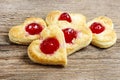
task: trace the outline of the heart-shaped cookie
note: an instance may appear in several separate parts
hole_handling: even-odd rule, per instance
[[[87,25],[91,30],[93,34],[92,33],[93,37],[92,40],[92,44],[98,47],[102,48],[106,48],[110,47],[114,44],[115,44],[117,38],[114,28],[114,26],[111,19],[107,17],[103,16],[99,16],[101,17],[96,18],[91,21],[87,23]]]
[[[79,25],[74,25],[67,22],[61,21],[63,22],[58,22],[57,26],[61,29],[64,34],[66,45],[67,54],[69,55],[77,51],[78,50],[79,50],[87,46],[91,43],[92,37],[92,33],[89,28],[85,25],[81,26],[80,25],[78,26]],[[52,27],[51,25],[50,27]]]
[[[28,50],[28,55],[32,61],[36,62],[37,63],[48,65],[60,65],[65,66],[67,63],[67,58],[66,47],[64,37],[64,35],[60,28],[59,29],[57,25],[51,25],[47,27],[41,32],[40,36],[42,37],[39,39],[34,41],[29,45]]]
[[[19,44],[27,45],[31,43],[32,41],[37,39],[40,38],[40,34],[42,30],[46,27],[46,25],[45,21],[41,18],[30,18],[26,19],[24,23],[20,25],[12,27],[10,30],[8,36],[9,34],[9,38],[11,42]]]
[[[85,24],[86,24],[86,17],[83,15],[79,13],[80,14],[76,13],[71,13],[60,11],[56,10],[58,11],[53,11],[49,13],[48,14],[46,18],[46,23],[49,25],[54,24],[58,24],[59,21],[65,21],[70,23],[74,25],[81,25],[81,26]]]

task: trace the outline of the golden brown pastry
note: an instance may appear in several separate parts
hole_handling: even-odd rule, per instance
[[[47,27],[42,31],[40,35],[41,35],[41,38],[32,42],[29,46],[28,49],[28,55],[30,59],[34,62],[46,65],[60,65],[64,66],[67,65],[67,58],[66,47],[65,43],[64,36],[60,28],[57,27],[59,26],[54,25],[50,25],[47,29]]]
[[[61,21],[65,21],[70,23],[74,25],[82,25],[86,24],[86,17],[85,16],[81,14],[73,13],[64,12],[56,10],[57,11],[53,11],[48,14],[46,18],[46,21],[48,25],[53,24],[58,24],[59,20],[61,23]]]
[[[92,43],[94,45],[101,48],[106,48],[111,47],[114,43],[115,45],[117,37],[114,29],[114,26],[111,19],[107,17],[103,16],[99,16],[101,17],[96,18],[89,22],[88,22],[87,26],[88,24],[88,26],[91,30],[93,34]]]
[[[9,38],[11,42],[19,44],[27,45],[31,43],[32,41],[37,39],[40,38],[40,35],[39,35],[44,28],[45,26],[46,28],[46,24],[45,21],[41,18],[30,18],[26,19],[24,23],[20,25],[12,27],[9,32]]]
[[[92,33],[88,27],[87,28],[86,24],[82,26],[78,25],[80,26],[76,25],[73,25],[67,22],[61,21],[63,22],[58,22],[58,24],[57,24],[60,29],[61,27],[62,32],[63,31],[66,43],[66,48],[68,56],[69,55],[75,52],[76,51],[81,49],[87,46],[91,43],[92,37]],[[52,27],[51,25],[50,27]]]

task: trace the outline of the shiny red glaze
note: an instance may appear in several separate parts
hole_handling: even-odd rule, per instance
[[[72,43],[72,40],[76,38],[77,38],[77,31],[73,30],[75,29],[70,28],[66,28],[61,31],[63,31],[66,43]]]
[[[94,22],[90,27],[90,28],[93,34],[94,33],[98,34],[104,31],[105,29],[105,27],[99,23],[98,22]]]
[[[67,13],[62,13],[59,18],[58,20],[65,20],[69,22],[72,22],[70,15]]]
[[[40,45],[40,50],[45,54],[54,54],[55,50],[56,52],[57,50],[58,49],[60,45],[58,40],[55,38],[48,38],[44,40]]]
[[[43,28],[40,24],[36,23],[32,23],[28,24],[25,28],[25,30],[31,35],[39,34],[43,29]]]

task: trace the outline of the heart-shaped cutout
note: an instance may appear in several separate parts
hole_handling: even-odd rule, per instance
[[[48,65],[60,65],[65,66],[67,63],[67,58],[66,47],[64,37],[64,35],[60,28],[59,29],[57,25],[51,25],[49,26],[42,31],[40,35],[41,35],[41,38],[32,42],[29,46],[28,49],[28,54],[31,60],[37,63]]]
[[[19,44],[27,45],[31,43],[32,41],[40,38],[40,34],[42,31],[46,26],[46,25],[45,21],[41,18],[29,18],[25,20],[23,24],[16,26],[12,27],[9,32],[9,38],[11,42]]]
[[[93,45],[98,47],[101,48],[106,48],[110,47],[114,44],[116,43],[116,39],[117,39],[116,33],[115,33],[113,24],[111,19],[107,17],[103,16],[99,16],[101,17],[96,18],[91,21],[87,23],[87,25],[91,30],[93,34],[92,33],[93,38],[92,39],[92,43]]]

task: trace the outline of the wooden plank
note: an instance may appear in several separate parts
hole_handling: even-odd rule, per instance
[[[119,13],[120,9],[120,0],[106,0],[102,1],[100,0],[61,0],[63,1],[57,0],[7,0],[0,0],[0,80],[119,80],[120,78],[120,26],[120,17]],[[10,42],[8,36],[8,32],[11,27],[23,23],[26,18],[31,17],[41,17],[44,19],[48,12],[52,11],[50,10],[61,10],[65,11],[81,13],[85,15],[87,17],[87,21],[88,21],[98,16],[104,15],[110,17],[113,21],[115,29],[117,33],[118,38],[116,44],[110,48],[106,49],[100,49],[95,47],[91,45],[83,49],[76,52],[72,55],[68,56],[68,66],[64,68],[59,66],[46,66],[38,64],[33,63],[28,57],[27,52],[27,46],[17,45]]]
[[[90,80],[88,79],[94,80],[94,77],[98,78],[98,80],[103,79],[103,80],[108,79],[112,80],[113,78],[116,79],[118,78],[119,80],[120,74],[119,76],[120,72],[120,69],[118,68],[120,65],[120,60],[112,60],[114,59],[108,60],[103,60],[105,59],[99,60],[84,59],[78,60],[80,61],[75,60],[71,60],[69,61],[69,65],[65,68],[55,67],[51,66],[47,66],[39,65],[31,63],[27,63],[30,61],[24,63],[24,58],[23,61],[19,61],[18,59],[15,60],[6,61],[6,63],[5,65],[4,63],[4,68],[3,67],[3,66],[0,66],[1,69],[4,69],[4,70],[0,71],[4,73],[1,73],[0,75],[4,77],[1,77],[2,80],[2,78],[13,79],[30,79],[32,75],[33,76],[32,79],[38,79],[39,77],[43,79],[45,78],[45,79],[49,80],[51,76],[52,78],[53,76],[53,80],[58,79],[62,79],[66,77],[67,80],[69,79],[73,80],[72,79],[78,80],[83,78],[83,80],[86,79]],[[3,62],[5,61],[1,61],[0,63]],[[6,77],[3,76],[8,76]],[[18,64],[15,64],[16,63]],[[64,77],[61,77],[62,76]],[[73,77],[75,78],[72,78]]]
[[[120,44],[117,44],[112,47],[107,49],[101,49],[94,47],[90,45],[87,47],[81,50],[80,50],[72,55],[68,57],[71,59],[76,59],[74,58],[83,59],[120,59],[120,54],[119,56],[120,51],[119,48]],[[5,59],[3,58],[7,59],[5,58],[11,59],[17,57],[22,57],[20,58],[25,57],[27,57],[27,46],[13,45],[7,45],[9,46],[5,45],[6,46],[2,45],[4,46],[0,46],[0,60],[1,58]]]

